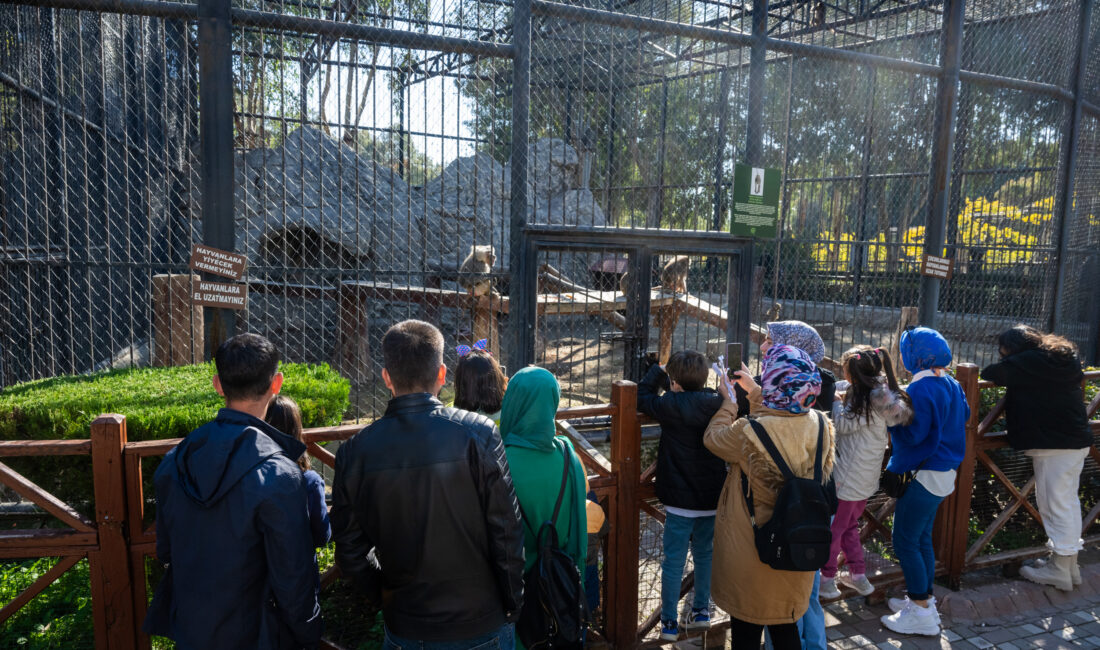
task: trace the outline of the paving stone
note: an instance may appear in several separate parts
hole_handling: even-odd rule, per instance
[[[857,644],[858,647],[862,647],[874,645],[874,642],[869,638],[861,634],[850,637],[849,636],[849,640]]]
[[[1040,634],[1044,632],[1044,630],[1036,625],[1031,623],[1028,623],[1011,629],[1017,632],[1020,638],[1028,637]]]
[[[1094,616],[1089,612],[1080,610],[1070,614],[1067,618],[1069,618],[1081,623],[1087,623],[1092,622],[1096,620]]]
[[[982,638],[994,644],[1000,644],[1004,642],[1011,641],[1020,638],[1019,635],[1015,634],[1010,628],[1000,628],[998,629],[994,629],[982,634]]]
[[[993,648],[994,644],[981,636],[977,636],[965,640],[974,646],[982,650]]]
[[[1003,642],[1005,643],[1000,643],[996,646],[998,650],[1021,650],[1021,648],[1015,644],[1011,642]]]
[[[963,639],[960,635],[950,629],[944,629],[943,633],[943,637],[949,641],[953,642]]]
[[[900,640],[892,639],[877,644],[877,648],[881,650],[894,650],[902,646],[902,642]]]
[[[825,631],[827,640],[831,641],[840,639],[846,637],[845,633],[838,628],[838,626],[827,626]]]

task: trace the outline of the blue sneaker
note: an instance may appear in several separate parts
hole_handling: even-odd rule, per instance
[[[673,620],[671,621],[662,621],[661,628],[660,639],[666,641],[676,641],[679,637],[679,630],[677,621]]]
[[[692,608],[691,613],[685,627],[687,630],[706,629],[710,629],[710,613],[709,608]]]

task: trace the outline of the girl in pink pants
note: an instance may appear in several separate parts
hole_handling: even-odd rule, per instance
[[[846,389],[845,399],[834,402],[832,417],[836,433],[836,464],[834,470],[839,506],[832,524],[832,541],[830,558],[821,571],[820,598],[824,601],[840,597],[837,581],[852,588],[861,595],[869,595],[875,589],[866,577],[864,556],[860,538],[859,522],[868,498],[877,491],[884,453],[889,439],[887,427],[907,423],[913,418],[908,396],[899,388],[887,351],[866,346],[855,346],[841,357],[845,382],[838,383],[838,390]],[[843,550],[849,573],[838,576],[838,555]]]

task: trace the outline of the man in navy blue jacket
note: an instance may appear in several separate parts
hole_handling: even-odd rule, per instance
[[[269,404],[282,387],[282,374],[277,372],[279,354],[269,340],[253,334],[242,334],[225,341],[215,353],[214,387],[227,401],[215,420],[191,432],[162,462],[154,475],[157,501],[157,557],[169,567],[146,617],[145,631],[174,639],[181,650],[315,648],[321,636],[319,582],[308,515],[306,486],[296,461],[305,450],[304,445],[262,421]]]

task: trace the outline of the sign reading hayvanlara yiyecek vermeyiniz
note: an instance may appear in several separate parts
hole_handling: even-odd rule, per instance
[[[951,258],[945,258],[922,254],[921,275],[943,279],[951,279],[953,272],[953,266],[954,260]]]
[[[742,163],[736,163],[735,168],[731,206],[731,234],[764,238],[775,238],[776,228],[781,180],[781,171],[776,169],[757,167]]]
[[[192,302],[197,305],[220,308],[239,309],[245,309],[247,304],[247,285],[242,283],[225,283],[194,279],[192,286]]]
[[[235,253],[217,249],[201,244],[194,244],[189,264],[189,268],[196,271],[205,272],[229,278],[235,280],[240,280],[243,276],[246,264],[245,256]]]

